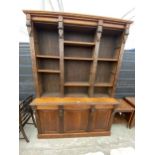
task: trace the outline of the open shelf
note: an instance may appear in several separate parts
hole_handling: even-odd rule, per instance
[[[92,61],[93,59],[94,58],[89,58],[77,57],[64,57],[65,60],[75,60],[79,61],[77,60],[81,61],[79,60]]]
[[[94,86],[97,87],[112,87],[114,85],[111,83],[95,83]]]
[[[89,60],[87,61],[92,60],[92,56],[93,50],[92,52],[92,47],[80,46],[70,46],[66,45],[64,48],[64,58],[69,60],[70,59],[75,60],[75,58],[78,60]]]
[[[38,72],[43,73],[60,73],[60,71],[58,70],[45,69],[38,69]]]
[[[82,86],[84,87],[65,87],[65,93],[64,91],[65,96],[72,97],[88,97],[88,87],[86,86]]]
[[[69,61],[65,61],[64,64],[64,81],[69,82],[78,82],[76,81],[84,83],[89,81],[90,69],[91,63],[93,62],[87,61],[77,61],[71,60]]]
[[[87,82],[65,82],[64,86],[72,86],[70,87],[75,86],[79,87],[84,86],[89,86],[89,83]]]
[[[45,55],[36,55],[37,58],[44,58],[55,59],[59,59],[61,57],[57,56]]]
[[[105,61],[99,61],[97,67],[96,77],[95,81],[96,85],[98,82],[100,86],[100,83],[104,84],[111,83],[113,79],[114,73],[115,75],[114,71],[116,64],[115,62]]]
[[[73,41],[65,40],[64,43],[65,45],[69,45],[82,46],[89,46],[87,47],[91,46],[94,46],[96,44],[93,42],[87,42]]]
[[[109,58],[110,61],[113,61],[113,59],[117,61],[118,56],[116,51],[116,47],[118,47],[118,43],[119,43],[121,37],[120,37],[122,33],[121,31],[114,31],[110,30],[107,30],[103,31],[100,42],[99,53],[98,57],[101,58],[101,61],[105,59],[105,60]]]
[[[76,41],[83,42],[92,42],[94,41],[95,31],[96,33],[96,28],[88,27],[90,26],[86,27],[80,27],[76,25],[64,25],[64,40]]]
[[[110,88],[106,87],[95,87],[94,90],[94,97],[106,97],[110,96],[109,92]]]
[[[48,74],[48,71],[47,73],[45,72],[41,73],[39,73],[39,79],[40,83],[39,87],[40,85],[41,96],[60,96],[60,87],[59,83],[60,79],[60,75],[58,74]]]
[[[37,49],[36,52],[37,55],[42,55],[59,56],[59,52],[58,35],[57,24],[41,23],[35,23],[34,26],[35,35],[34,33],[35,41],[35,45]]]

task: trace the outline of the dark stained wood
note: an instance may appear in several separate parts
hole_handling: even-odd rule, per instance
[[[88,132],[93,130],[93,125],[95,113],[95,109],[96,110],[94,105],[93,104],[90,108],[89,113],[88,123],[87,130]]]
[[[36,52],[35,40],[34,35],[34,28],[33,24],[31,20],[31,16],[32,15],[28,14],[26,16],[27,21],[26,23],[29,34],[29,38],[31,45],[30,43],[31,53],[32,66],[33,76],[33,80],[35,84],[34,85],[35,90],[36,94],[36,97],[39,97],[41,95],[41,91],[39,85],[39,79],[37,71],[37,63],[35,58]]]
[[[59,133],[63,133],[64,131],[64,106],[63,105],[59,105]]]
[[[118,79],[121,66],[121,64],[123,56],[125,44],[126,41],[129,33],[129,25],[130,27],[129,23],[127,26],[126,24],[126,27],[121,37],[120,45],[120,49],[118,49],[118,53],[119,52],[116,57],[118,57],[119,60],[117,65],[116,70],[115,76],[113,82],[113,88],[111,94],[111,96],[114,96],[115,95],[115,91],[117,82]]]
[[[36,108],[37,107],[33,107],[34,112],[36,119],[37,126],[38,134],[42,133],[41,125],[40,118],[41,120],[39,113],[38,109],[37,111]]]
[[[90,76],[89,82],[90,84],[89,91],[89,95],[91,98],[94,94],[94,86],[93,88],[94,84],[96,75],[97,62],[99,50],[100,43],[100,39],[102,34],[102,26],[103,22],[101,19],[98,23],[98,25],[95,38],[95,45],[93,53],[93,63],[91,67]]]
[[[114,107],[119,103],[113,98],[78,98],[73,97],[57,98],[49,98],[43,97],[45,98],[36,98],[31,104],[39,115],[39,118],[37,115],[37,122],[41,123],[38,127],[40,127],[38,137],[41,138],[62,137],[60,136],[65,137],[65,135],[70,137],[75,135],[80,136],[88,136],[90,135],[86,133],[89,132],[93,135],[109,135],[110,133],[110,128],[111,126],[110,121],[109,123]]]
[[[58,20],[58,24],[59,38],[59,47],[60,61],[60,72],[61,70],[60,75],[60,90],[61,96],[64,96],[64,34],[63,21],[63,17],[61,16],[59,16]]]

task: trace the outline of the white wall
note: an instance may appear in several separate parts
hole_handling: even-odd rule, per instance
[[[120,18],[133,8],[135,8],[135,4],[134,0],[125,0],[127,1],[121,0],[116,0],[118,1],[112,0],[66,0],[62,0],[65,13],[66,12],[70,12],[87,14],[104,16]],[[19,30],[20,36],[20,40],[18,41],[22,42],[29,41],[28,35],[25,23],[25,14],[21,11],[25,9],[32,10],[41,10],[46,9],[44,10],[52,11],[51,7],[50,8],[49,0],[44,0],[44,5],[43,4],[43,0],[22,0],[20,4],[21,13],[20,14],[20,20],[19,24],[20,24]],[[126,43],[125,49],[128,49],[135,48],[134,40],[135,28],[135,24],[132,24],[130,29],[130,33],[128,39]],[[51,1],[53,5],[54,9],[53,11],[59,11],[57,0],[51,0]],[[131,17],[136,16],[135,15],[135,11],[133,10],[132,12],[127,15],[124,19],[129,19],[132,18],[133,21],[136,19]]]

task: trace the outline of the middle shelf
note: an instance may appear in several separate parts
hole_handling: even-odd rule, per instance
[[[69,45],[74,46],[72,45],[79,46],[94,46],[95,44],[95,42],[85,42],[77,41],[73,41],[65,40],[64,43],[64,45]]]
[[[48,69],[38,69],[37,71],[41,73],[60,73],[60,70],[56,70]]]
[[[87,82],[66,82],[65,81],[64,86],[89,86],[89,83]]]

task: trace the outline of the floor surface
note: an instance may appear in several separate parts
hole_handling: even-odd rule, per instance
[[[130,147],[134,148],[135,140],[134,142],[135,134],[135,130],[134,128],[130,129],[127,128],[125,123],[121,123],[123,124],[113,124],[112,127],[111,132],[111,136],[90,137],[76,138],[67,138],[47,139],[38,139],[37,136],[37,129],[32,125],[26,125],[25,128],[26,133],[30,141],[29,143],[22,139],[19,140],[19,154],[22,155],[83,155],[90,152],[99,152],[99,151],[104,153],[104,155],[110,155],[110,150],[114,149]]]

